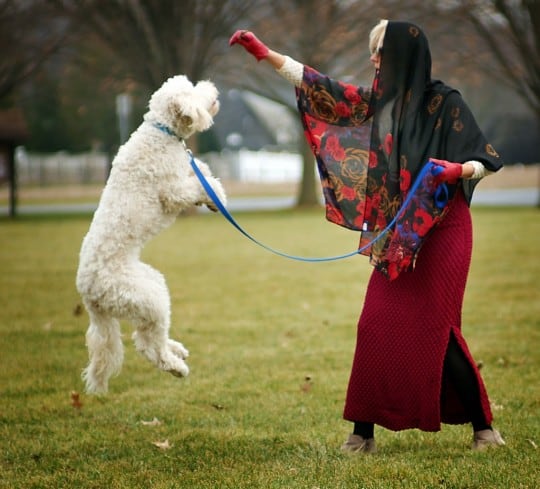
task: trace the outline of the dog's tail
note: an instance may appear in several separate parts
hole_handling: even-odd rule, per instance
[[[89,365],[83,370],[82,377],[85,382],[87,394],[103,394],[107,392],[108,388],[108,381],[111,376],[116,375],[120,372],[123,361],[123,345],[121,337],[120,325],[117,319],[102,314],[87,305],[87,309],[90,317],[90,323],[86,335],[86,340],[89,356]]]

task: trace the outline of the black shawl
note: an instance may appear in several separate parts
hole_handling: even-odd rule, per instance
[[[334,80],[305,65],[302,86],[297,91],[297,98],[306,136],[315,154],[325,198],[327,219],[350,229],[361,231],[361,247],[376,238],[392,221],[406,198],[409,190],[430,157],[460,163],[478,159],[488,170],[496,171],[503,166],[498,155],[485,139],[469,109],[458,92],[439,81],[431,79],[431,56],[427,38],[418,26],[407,22],[388,22],[381,54],[381,65],[370,88],[359,87]],[[433,184],[427,179],[389,233],[361,253],[369,255],[373,264],[390,278],[395,278],[401,270],[412,267],[423,242],[444,216],[449,206],[439,207],[433,199]],[[460,187],[469,203],[478,180],[460,180],[456,185],[448,185],[449,203]]]

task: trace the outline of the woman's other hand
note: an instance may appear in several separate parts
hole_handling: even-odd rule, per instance
[[[460,163],[450,162],[445,160],[441,160],[433,158],[430,158],[430,161],[442,167],[442,171],[439,171],[435,176],[437,180],[441,182],[456,183],[463,175],[463,165]]]

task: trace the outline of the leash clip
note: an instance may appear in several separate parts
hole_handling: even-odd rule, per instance
[[[192,152],[187,146],[185,139],[181,138],[180,140],[186,152],[191,156],[193,156]]]

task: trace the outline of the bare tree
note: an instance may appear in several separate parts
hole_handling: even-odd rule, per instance
[[[241,18],[245,16],[255,2],[254,0],[91,0],[86,1],[72,0],[48,0],[61,13],[74,21],[75,28],[73,32],[91,33],[112,53],[125,72],[140,84],[153,91],[167,78],[181,72],[196,81],[218,69],[220,56],[227,47],[227,35]]]
[[[57,18],[53,20],[50,9],[44,2],[38,0],[34,1],[0,0],[0,47],[1,51],[0,62],[0,100],[7,100],[20,84],[35,74],[45,61],[58,50],[65,38],[66,23],[63,19]]]
[[[457,13],[473,25],[480,41],[486,43],[494,58],[499,69],[494,73],[503,81],[513,89],[533,112],[540,128],[540,2],[536,0],[461,0]]]
[[[488,73],[508,86],[525,102],[525,106],[531,111],[536,121],[536,127],[540,129],[540,2],[536,0],[460,0],[450,8],[457,17],[457,21],[464,20],[475,29],[468,34],[475,37],[477,43],[482,43],[492,55],[488,65],[495,68]],[[536,206],[540,207],[540,199]]]

